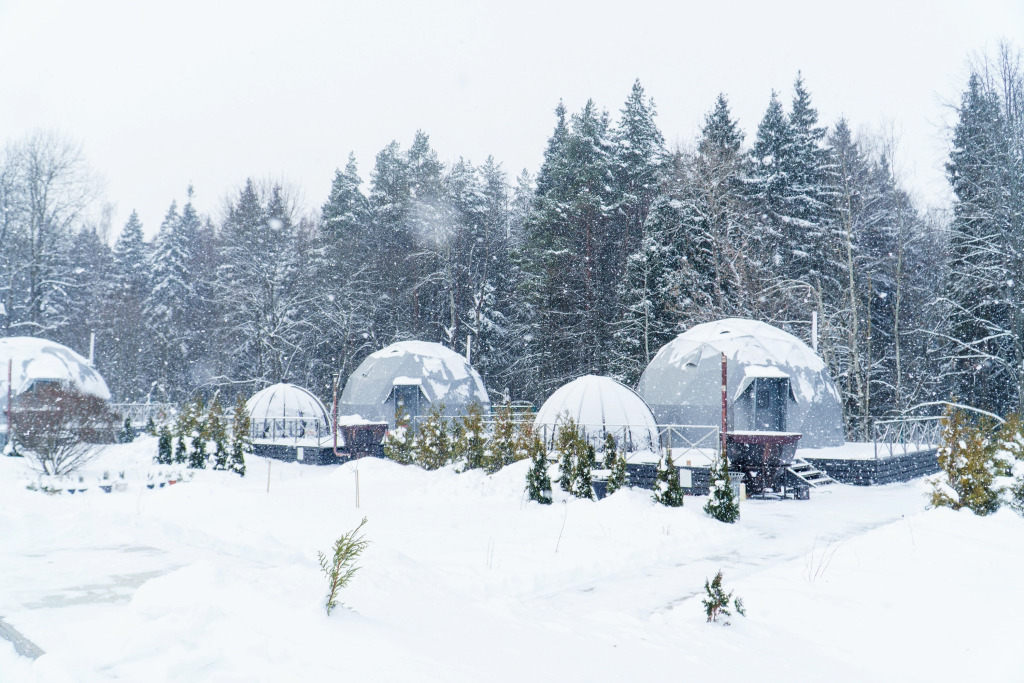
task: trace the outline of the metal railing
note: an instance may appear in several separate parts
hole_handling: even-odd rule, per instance
[[[123,419],[126,418],[130,419],[132,426],[138,429],[144,428],[151,418],[156,426],[171,424],[176,416],[178,411],[177,405],[172,403],[116,403],[111,405],[111,409]]]
[[[333,432],[330,423],[317,418],[309,417],[278,417],[276,418],[252,419],[250,425],[250,438],[255,442],[265,442],[303,444],[314,444],[321,447],[333,444]]]
[[[902,418],[875,421],[873,425],[872,432],[875,459],[884,458],[937,448],[942,441],[942,416],[932,417]]]

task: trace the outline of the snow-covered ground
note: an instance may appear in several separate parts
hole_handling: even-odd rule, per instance
[[[24,461],[0,457],[0,617],[47,653],[35,661],[17,655],[11,644],[0,639],[0,681],[265,681],[320,680],[387,681],[546,681],[699,680],[898,681],[1024,680],[1024,663],[1016,650],[1024,604],[1024,521],[1006,510],[988,518],[926,508],[924,481],[877,487],[837,486],[806,501],[745,502],[740,523],[729,526],[705,517],[698,497],[681,509],[658,507],[646,491],[622,491],[600,502],[569,500],[545,507],[524,501],[525,462],[496,474],[429,472],[372,459],[359,462],[360,508],[355,508],[355,466],[315,467],[273,462],[263,460],[250,457],[247,477],[203,470],[190,482],[148,490],[144,484],[156,441],[146,437],[129,445],[110,447],[93,471],[126,469],[127,492],[49,495],[24,489]],[[328,618],[323,607],[326,583],[316,557],[366,515],[369,547],[340,607]],[[726,588],[743,597],[748,614],[725,626],[706,623],[700,602],[704,581],[723,569]]]

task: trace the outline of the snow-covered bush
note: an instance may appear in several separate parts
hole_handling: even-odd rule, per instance
[[[116,429],[116,416],[111,413],[105,401],[95,396],[57,385],[43,385],[17,397],[12,403],[9,416],[11,428],[13,449],[24,456],[40,473],[61,476],[75,471],[89,462],[96,453],[95,444],[112,442]]]
[[[224,470],[228,469],[230,454],[228,447],[228,437],[224,419],[223,409],[219,395],[215,395],[204,421],[205,430],[214,447],[213,460],[213,470]]]
[[[156,464],[167,465],[172,464],[173,456],[173,439],[170,429],[165,425],[160,427],[159,432],[157,453],[156,460]]]
[[[243,395],[237,397],[233,415],[231,441],[231,448],[230,461],[228,467],[231,471],[241,476],[245,476],[245,454],[251,452],[251,424],[250,417]]]
[[[708,500],[704,507],[704,511],[710,516],[719,521],[727,523],[734,523],[739,517],[739,505],[729,477],[728,462],[727,456],[722,452],[715,460],[710,470],[710,492]]]
[[[205,469],[207,463],[206,444],[208,436],[207,432],[208,426],[205,417],[206,410],[202,396],[198,395],[192,410],[191,436],[192,440],[188,458],[188,467],[192,469]]]
[[[684,503],[684,493],[679,482],[679,474],[673,459],[671,449],[667,449],[664,457],[659,460],[654,492],[654,501],[670,507],[682,507]]]
[[[332,609],[337,606],[337,594],[340,589],[345,587],[354,575],[361,568],[356,563],[358,559],[369,543],[360,533],[367,520],[365,516],[357,527],[338,538],[333,547],[333,556],[330,561],[322,552],[318,553],[321,568],[329,582],[326,608],[328,616]]]
[[[484,467],[488,473],[494,473],[517,459],[518,442],[515,425],[511,408],[507,403],[497,407],[494,411],[494,422],[493,433]]]
[[[562,490],[577,497],[593,499],[593,492],[590,479],[590,472],[594,463],[593,449],[589,445],[572,418],[566,414],[558,429],[555,446],[559,465],[559,485]]]

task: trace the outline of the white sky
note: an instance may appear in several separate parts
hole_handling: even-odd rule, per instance
[[[13,139],[35,129],[54,129],[81,142],[89,162],[106,180],[106,199],[115,205],[114,233],[135,207],[152,235],[172,199],[183,201],[187,184],[194,184],[198,209],[214,213],[247,176],[281,179],[300,188],[306,205],[318,208],[327,196],[334,171],[353,149],[366,180],[377,152],[394,138],[407,147],[418,127],[424,129],[444,162],[464,156],[478,163],[492,153],[513,177],[524,167],[535,173],[554,122],[552,111],[560,97],[573,112],[590,97],[616,115],[637,76],[658,105],[660,125],[670,143],[692,141],[719,91],[726,92],[750,143],[774,87],[789,107],[793,77],[800,68],[824,123],[846,114],[855,130],[892,121],[899,132],[910,186],[927,202],[945,202],[943,103],[958,100],[968,55],[995,47],[1003,37],[1024,48],[1024,1],[918,2],[863,0],[832,9],[817,1],[683,2],[571,2],[521,0],[486,6],[479,2],[288,2],[187,0],[153,3],[100,0],[0,0],[0,140]]]

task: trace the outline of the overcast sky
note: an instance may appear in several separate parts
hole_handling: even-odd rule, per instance
[[[304,202],[312,208],[324,203],[334,171],[353,150],[366,180],[377,152],[394,138],[407,147],[417,129],[424,129],[444,162],[463,156],[479,163],[492,153],[513,177],[524,167],[535,173],[554,122],[553,109],[561,97],[572,112],[591,98],[616,115],[637,77],[657,103],[660,125],[670,144],[691,142],[719,90],[726,93],[750,143],[774,87],[789,107],[796,70],[801,70],[824,124],[846,115],[855,130],[891,123],[899,131],[908,183],[925,203],[947,201],[942,165],[948,148],[942,125],[950,120],[942,105],[958,99],[970,53],[994,49],[1002,38],[1024,49],[1024,1],[910,2],[871,0],[844,3],[842,11],[822,9],[837,3],[787,1],[710,2],[500,2],[331,2],[193,1],[157,2],[0,0],[0,139],[10,140],[37,129],[54,129],[80,142],[91,165],[105,180],[105,198],[115,205],[115,233],[135,207],[152,235],[173,198],[183,201],[187,185],[194,184],[198,209],[218,215],[224,199],[248,177],[281,179],[301,189]]]

